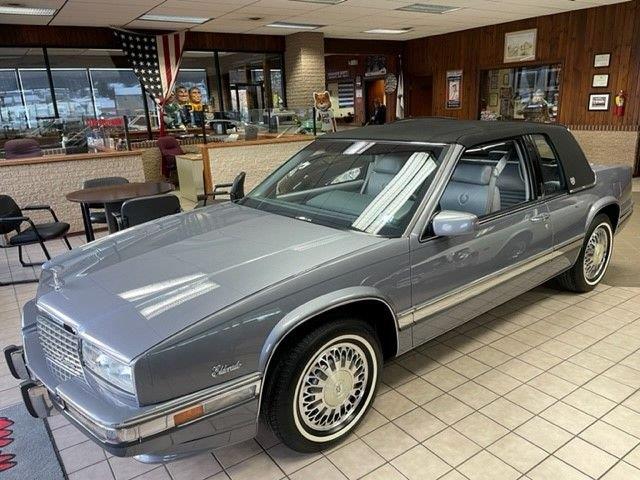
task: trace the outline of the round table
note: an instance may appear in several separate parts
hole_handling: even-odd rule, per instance
[[[80,203],[81,207],[86,236],[88,242],[95,240],[93,228],[90,219],[89,205],[94,204],[104,204],[107,221],[110,234],[118,230],[117,223],[112,213],[118,210],[122,203],[127,200],[140,197],[164,194],[173,191],[174,187],[171,183],[165,182],[147,182],[143,183],[132,183],[98,187],[86,188],[69,193],[65,196],[70,202]]]

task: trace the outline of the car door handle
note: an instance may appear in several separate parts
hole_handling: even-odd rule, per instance
[[[544,213],[537,215],[530,218],[530,222],[536,223],[545,222],[549,220],[550,216],[551,215],[547,213]]]

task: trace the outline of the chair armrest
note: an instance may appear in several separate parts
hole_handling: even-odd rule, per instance
[[[234,184],[232,183],[224,183],[220,184],[215,184],[214,186],[214,190],[218,189],[219,188],[228,188],[232,186]]]
[[[19,216],[21,217],[1,217],[0,219],[0,223],[7,223],[19,221],[22,222],[27,221],[31,222],[30,221],[29,217]]]
[[[59,222],[59,220],[57,216],[51,206],[44,204],[40,204],[42,205],[30,205],[23,207],[22,206],[22,210],[29,211],[44,210],[48,210],[51,214],[53,218],[54,222]]]
[[[35,205],[28,205],[24,207],[22,207],[22,210],[51,210],[51,209],[50,205],[42,204],[37,204]]]
[[[4,217],[0,218],[0,223],[17,222],[17,221],[22,222],[28,222],[30,226],[34,231],[36,236],[40,242],[44,241],[37,229],[35,224],[33,222],[29,217],[19,216],[21,217]],[[19,234],[19,228],[18,231]]]
[[[124,227],[124,219],[121,213],[122,212],[111,212],[112,215],[116,221],[117,227],[118,225],[118,230],[122,230]]]

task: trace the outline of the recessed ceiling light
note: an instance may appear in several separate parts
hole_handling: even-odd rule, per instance
[[[392,35],[397,34],[403,34],[408,32],[412,30],[411,28],[393,29],[381,28],[377,29],[373,29],[365,31],[364,33],[373,34],[388,34]]]
[[[274,22],[266,25],[267,27],[280,28],[294,29],[303,30],[313,30],[324,26],[325,25],[306,24],[300,23],[278,22]]]
[[[201,24],[213,19],[209,17],[202,17],[180,16],[167,15],[153,14],[145,14],[141,16],[140,15],[139,20],[152,21],[180,23]]]
[[[334,5],[345,2],[347,0],[291,0],[294,1],[309,3],[314,3],[325,4]]]
[[[4,5],[0,5],[0,14],[15,15],[43,16],[52,16],[56,13],[56,9],[52,8],[47,8],[29,7],[23,6],[19,4],[6,4]]]
[[[438,14],[442,14],[447,13],[458,10],[462,7],[457,7],[444,5],[430,4],[418,3],[413,4],[398,8],[395,10],[404,11],[417,12],[421,13]]]

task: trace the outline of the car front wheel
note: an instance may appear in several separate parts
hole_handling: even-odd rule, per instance
[[[593,290],[600,282],[604,276],[610,261],[613,248],[613,228],[608,215],[598,214],[587,232],[584,243],[575,265],[570,269],[557,277],[558,283],[567,290],[578,292],[587,292]]]
[[[307,333],[298,341],[290,345],[275,358],[276,364],[269,376],[264,395],[264,414],[274,433],[290,448],[303,452],[312,452],[327,448],[347,436],[363,417],[372,402],[378,383],[382,362],[381,349],[375,332],[367,323],[354,319],[338,319]]]

